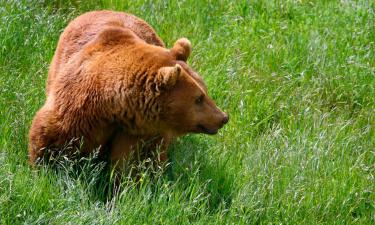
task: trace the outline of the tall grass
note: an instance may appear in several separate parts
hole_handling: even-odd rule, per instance
[[[373,1],[193,1],[123,1],[117,0],[85,1],[76,0],[62,1],[2,1],[0,7],[0,224],[186,224],[190,223],[209,224],[375,224],[375,218],[375,51],[375,5]],[[96,9],[111,9],[132,13],[149,22],[170,47],[176,39],[184,36],[190,39],[194,48],[189,62],[204,78],[209,88],[209,92],[221,107],[230,114],[231,120],[216,136],[189,135],[176,141],[170,150],[170,163],[164,168],[147,167],[142,170],[139,182],[124,179],[121,189],[113,191],[111,177],[101,163],[92,163],[90,159],[67,163],[62,169],[40,168],[34,171],[27,163],[27,134],[32,118],[45,99],[44,89],[48,68],[60,34],[69,21],[79,14]]]

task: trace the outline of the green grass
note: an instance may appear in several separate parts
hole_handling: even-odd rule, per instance
[[[187,224],[191,223],[206,224],[375,224],[375,3],[371,1],[229,1],[121,1],[117,0],[87,1],[10,1],[0,0],[0,224]],[[68,163],[58,170],[42,167],[38,172],[30,168],[27,162],[27,135],[33,116],[45,99],[44,91],[48,68],[60,34],[69,21],[79,14],[96,9],[113,9],[132,13],[144,19],[153,26],[169,47],[180,37],[190,38],[194,48],[189,63],[205,78],[210,94],[224,110],[230,114],[231,120],[216,136],[189,135],[176,141],[170,150],[170,164],[164,169],[144,169],[141,184],[134,185],[133,180],[125,181],[119,193],[112,194],[110,178],[101,165],[85,161]],[[77,163],[80,169],[70,169]]]

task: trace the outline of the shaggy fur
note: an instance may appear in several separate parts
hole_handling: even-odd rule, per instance
[[[45,154],[45,148],[57,150],[73,139],[83,139],[82,153],[87,154],[100,147],[100,154],[109,153],[113,162],[123,161],[133,148],[143,142],[152,140],[152,149],[161,146],[162,152],[162,160],[166,160],[166,151],[169,143],[175,137],[190,132],[215,134],[228,120],[228,116],[219,109],[207,94],[207,89],[202,79],[185,63],[191,51],[191,43],[185,38],[177,40],[172,49],[166,49],[162,41],[148,24],[134,16],[123,13],[107,11],[98,11],[84,14],[70,23],[61,36],[50,69],[46,89],[47,99],[45,104],[36,114],[29,133],[29,148],[30,160],[32,164]]]

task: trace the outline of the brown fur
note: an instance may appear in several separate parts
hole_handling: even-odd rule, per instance
[[[201,77],[185,63],[191,51],[191,43],[184,38],[178,40],[171,50],[165,48],[162,41],[148,24],[134,16],[123,13],[107,11],[98,11],[84,14],[71,22],[61,36],[49,72],[46,91],[47,99],[43,107],[37,112],[31,127],[29,137],[29,150],[31,164],[44,155],[44,148],[60,148],[66,143],[75,138],[83,138],[82,152],[86,155],[101,145],[100,154],[109,152],[112,161],[121,163],[129,154],[134,147],[145,141],[154,140],[152,147],[161,146],[162,152],[161,159],[166,161],[166,150],[171,140],[177,136],[192,132],[214,133],[228,121],[227,115],[219,110],[207,93],[207,89]]]
[[[120,12],[115,12],[103,10],[104,11],[97,11],[85,13],[69,23],[69,24],[61,35],[50,67],[47,82],[47,86],[46,90],[48,94],[50,84],[54,79],[56,75],[60,70],[69,60],[74,55],[80,51],[83,47],[85,45],[99,34],[104,27],[112,26],[114,27],[127,28],[131,30],[139,37],[150,44],[165,47],[164,43],[152,28],[144,21],[132,15]]]

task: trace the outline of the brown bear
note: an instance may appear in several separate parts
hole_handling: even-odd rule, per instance
[[[83,140],[83,145],[79,146],[83,154],[88,154],[98,147],[100,154],[109,154],[112,162],[122,164],[131,151],[141,143],[152,142],[151,146],[162,150],[161,159],[166,160],[168,146],[173,138],[188,133],[200,133],[215,134],[228,120],[227,114],[221,111],[207,94],[207,88],[202,78],[187,65],[186,61],[191,51],[191,43],[185,38],[178,39],[171,49],[166,49],[164,43],[147,23],[136,17],[125,13],[108,11],[96,11],[81,15],[71,22],[61,35],[48,75],[46,91],[47,97],[46,102],[34,117],[29,134],[29,151],[30,161],[33,165],[36,160],[43,157],[47,148],[57,151],[70,142],[77,145],[79,140]]]

